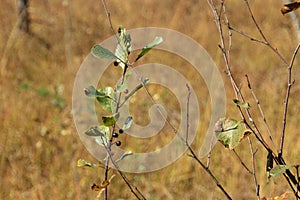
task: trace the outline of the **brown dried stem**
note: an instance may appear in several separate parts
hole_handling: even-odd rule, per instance
[[[262,117],[268,133],[269,135],[269,137],[275,149],[278,151],[278,149],[276,147],[272,134],[270,130],[269,123],[268,125],[267,120],[264,113],[259,100],[258,99],[253,89],[252,88],[248,75],[246,73],[245,77],[246,75],[247,84],[250,91],[257,105],[260,112],[261,116]]]
[[[214,15],[216,24],[218,29],[221,42],[219,46],[222,51],[223,56],[227,69],[227,73],[229,77],[236,96],[240,98],[244,103],[245,101],[240,90],[237,86],[236,82],[231,71],[230,60],[229,61],[228,51],[226,51],[226,48],[222,24],[221,21],[221,13],[218,13],[215,5],[212,0],[207,0],[210,6]],[[259,40],[240,31],[238,31],[230,26],[227,18],[225,18],[227,26],[229,30],[233,30],[248,38],[252,40],[263,44],[269,47],[278,57],[284,64],[289,67],[289,70],[291,70],[291,65],[288,65],[287,61],[283,57],[278,51],[277,49],[272,46],[265,36],[260,27],[256,21],[251,9],[247,0],[245,0],[248,10],[251,16],[252,20],[263,39],[264,40]],[[254,121],[248,108],[244,108],[249,120],[254,127],[254,130],[247,121],[240,107],[238,106],[241,115],[244,122],[247,126],[253,133],[258,141],[262,144],[267,151],[272,151],[273,156],[276,163],[281,165],[286,164],[282,157],[277,157],[273,151],[270,148],[263,138],[259,130]],[[286,170],[286,174],[284,174],[285,177],[292,189],[294,190],[293,185],[292,187],[291,181],[295,185],[297,185],[297,181],[295,177],[290,170]],[[290,89],[292,82],[289,80],[288,89],[286,97],[287,101],[289,99]],[[299,47],[298,46],[293,56],[295,57],[297,53]],[[221,1],[221,7],[224,7],[224,1]],[[286,114],[288,103],[284,108]],[[283,130],[282,143],[283,145],[284,134]],[[230,33],[229,38],[233,36]],[[285,122],[283,127],[285,128]],[[295,59],[293,57],[292,61]],[[231,42],[231,38],[229,41]],[[299,190],[299,186],[297,186]],[[223,14],[226,15],[226,13]]]
[[[218,46],[221,48],[226,67],[227,67],[227,73],[230,79],[233,89],[235,93],[236,99],[240,98],[244,103],[246,101],[245,100],[236,82],[231,70],[230,59],[229,61],[230,55],[230,49],[226,51],[226,46],[224,37],[223,28],[221,21],[221,14],[218,14],[216,7],[212,0],[208,0],[208,2],[211,8],[215,18],[215,22],[216,24],[218,29],[221,42],[221,45]],[[240,107],[238,106],[239,111],[244,121],[251,130],[255,136],[262,144],[266,149],[270,149],[268,145],[264,140],[258,128],[252,119],[251,114],[248,109],[244,109],[251,123],[254,127],[254,129],[250,126],[246,120],[246,118],[243,113]],[[231,39],[232,35],[230,31],[229,33],[229,46],[231,46]],[[224,4],[222,0],[221,5],[221,7],[224,7]],[[229,23],[227,17],[225,17],[228,25]],[[226,16],[226,13],[223,14]]]
[[[286,125],[287,113],[288,106],[289,100],[290,95],[291,87],[294,83],[294,82],[292,79],[292,70],[296,56],[298,52],[300,47],[300,43],[299,43],[295,50],[291,60],[290,64],[288,68],[287,81],[287,87],[286,94],[284,102],[284,106],[283,121],[281,136],[280,147],[278,155],[279,159],[282,157],[284,141]]]
[[[251,153],[252,167],[252,171],[253,169],[252,173],[254,181],[256,188],[256,195],[258,200],[260,200],[260,185],[258,183],[256,175],[255,157],[255,155],[257,151],[257,148],[256,151],[253,151],[253,147],[252,142],[250,137],[248,137],[248,140],[250,148]]]
[[[287,62],[283,57],[278,51],[277,49],[272,46],[264,34],[262,30],[258,24],[254,16],[251,8],[249,4],[248,0],[245,0],[245,2],[247,6],[249,12],[251,16],[252,20],[254,23],[257,29],[264,40],[265,44],[277,55],[286,66],[288,66],[288,63]]]

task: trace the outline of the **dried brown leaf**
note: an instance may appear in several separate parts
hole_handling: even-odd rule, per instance
[[[281,12],[282,14],[286,14],[295,10],[299,8],[300,7],[300,3],[298,0],[297,2],[293,2],[293,3],[286,4],[281,8]]]

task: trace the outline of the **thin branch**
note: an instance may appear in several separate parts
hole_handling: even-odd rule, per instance
[[[299,175],[299,165],[296,165],[295,169],[296,168],[297,182],[298,187],[299,185],[300,178]],[[296,193],[298,194],[299,192],[299,188],[297,187]],[[298,196],[297,199],[299,199]]]
[[[264,40],[264,41],[268,43],[267,39],[264,34],[262,30],[258,24],[254,16],[251,8],[250,7],[248,0],[245,0],[245,2],[247,6],[248,10],[255,25],[260,34]]]
[[[245,2],[247,6],[249,12],[251,16],[252,20],[260,34],[266,43],[267,46],[279,57],[286,66],[288,66],[288,63],[287,62],[283,57],[278,51],[277,49],[272,46],[265,36],[262,30],[258,24],[254,16],[251,8],[249,4],[248,0],[245,0]]]
[[[252,166],[253,174],[252,172],[253,177],[256,190],[256,195],[258,200],[260,200],[260,186],[257,181],[256,172],[255,159],[255,155],[257,151],[257,148],[255,152],[253,151],[253,147],[252,142],[250,137],[248,137],[248,140],[250,148],[251,154]]]
[[[248,34],[243,32],[244,31],[238,30],[228,23],[226,23],[226,24],[228,28],[229,29],[245,37],[251,39],[249,40],[264,44],[265,45],[269,44],[265,41],[261,40],[260,40]]]
[[[231,68],[228,54],[231,52],[227,51],[226,50],[225,41],[223,32],[223,28],[221,23],[221,19],[212,0],[208,0],[208,4],[209,4],[215,17],[215,22],[217,26],[219,32],[219,36],[221,41],[221,45],[219,45],[222,51],[223,57],[227,68],[227,72],[231,82],[233,89],[235,93],[236,99],[240,98],[244,102],[246,101],[245,100],[235,80],[231,71]],[[267,149],[269,149],[268,145],[264,140],[258,128],[252,119],[251,115],[248,109],[245,109],[247,115],[249,120],[250,120],[256,131],[253,130],[251,126],[247,123],[246,119],[240,107],[238,106],[239,111],[245,123],[264,147]],[[224,6],[223,1],[221,4],[222,8]],[[227,23],[229,24],[227,17],[226,19]],[[231,37],[230,33],[228,37]],[[226,15],[226,13],[223,14]],[[231,40],[232,39],[228,40],[231,41]]]
[[[244,168],[251,174],[253,174],[253,173],[246,165],[238,154],[235,150],[234,148],[233,150],[234,154],[235,154]]]
[[[252,88],[248,75],[246,73],[245,77],[246,75],[247,84],[250,91],[257,105],[260,112],[261,116],[262,117],[268,133],[269,135],[269,137],[274,147],[277,151],[278,153],[278,148],[276,146],[272,135],[270,129],[269,124],[268,124],[264,113],[261,107],[260,102],[257,97],[253,89]]]
[[[200,164],[200,165],[211,177],[217,186],[223,193],[226,197],[227,199],[231,200],[232,198],[230,196],[219,182],[212,172],[211,171],[211,170],[204,165],[196,155],[193,150],[189,145],[188,148],[191,154],[190,156],[194,159],[195,159],[198,164]]]
[[[109,165],[109,159],[106,160],[105,173],[105,181],[109,180],[108,179]],[[105,187],[104,194],[104,196],[105,200],[109,199],[108,198],[108,187]]]
[[[133,186],[125,175],[121,170],[119,167],[119,166],[115,161],[112,156],[112,154],[110,150],[107,146],[104,145],[108,154],[109,158],[112,162],[112,163],[124,181],[130,190],[132,194],[133,193],[136,198],[140,200],[146,200],[146,198],[142,194],[137,187]]]
[[[243,103],[245,101],[241,92],[234,79],[232,74],[231,69],[230,63],[228,59],[228,53],[226,50],[224,39],[223,30],[220,17],[212,0],[207,0],[210,6],[215,17],[215,22],[216,24],[218,29],[221,42],[221,45],[219,45],[222,51],[223,56],[228,72],[227,72],[230,78],[236,97],[239,96]],[[244,115],[242,112],[240,107],[238,105],[238,108],[246,126],[251,130],[257,139],[264,147],[267,151],[272,151],[272,153],[277,164],[285,164],[285,163],[282,157],[276,156],[275,154],[264,140],[250,113],[249,109],[245,109],[245,111],[248,116],[248,118],[251,123],[254,127],[257,132],[254,131],[252,127],[248,124]],[[254,17],[251,9],[247,0],[245,0],[246,3],[251,16],[255,25],[261,34],[265,41],[267,46],[279,57],[286,66],[289,66],[286,61],[276,48],[273,47],[268,41],[262,32],[262,31],[258,25]],[[286,170],[286,174],[284,174],[285,177],[292,189],[294,190],[294,189],[291,185],[291,180],[296,186],[297,182],[297,181],[295,177],[291,172],[290,170]],[[224,6],[224,1],[221,1],[221,6]],[[229,24],[228,22],[227,20],[227,24]],[[230,34],[229,37],[231,37]]]
[[[188,90],[187,103],[187,109],[186,120],[187,124],[186,131],[186,140],[185,138],[186,145],[188,145],[188,141],[189,127],[189,111],[190,97],[191,93],[190,88],[188,84],[186,84],[187,90]]]
[[[109,22],[110,28],[112,32],[116,38],[116,39],[118,42],[119,43],[120,43],[120,39],[118,38],[116,33],[112,24],[110,11],[108,10],[107,5],[105,0],[101,0],[102,2],[103,7],[104,7],[107,18]]]
[[[285,132],[286,124],[287,112],[289,100],[290,95],[291,91],[291,88],[294,83],[294,81],[292,81],[292,70],[294,63],[296,57],[300,47],[300,43],[299,43],[295,50],[291,60],[290,64],[288,68],[287,86],[287,88],[284,103],[283,119],[282,122],[282,129],[281,134],[280,147],[278,155],[278,157],[281,157],[282,155],[283,147]]]
[[[188,84],[186,84],[187,90],[188,90],[187,105],[187,110],[186,117],[187,121],[186,138],[185,143],[189,150],[191,154],[190,156],[196,160],[200,165],[211,177],[217,186],[224,194],[227,198],[228,199],[233,199],[230,196],[219,182],[212,172],[211,172],[209,168],[204,165],[196,155],[191,147],[188,143],[189,124],[189,109],[190,97],[191,93],[190,88]]]
[[[300,43],[299,43],[295,50],[291,60],[290,64],[288,68],[287,86],[287,87],[285,99],[284,104],[284,111],[283,116],[281,137],[279,153],[278,152],[278,157],[280,158],[282,157],[284,141],[286,125],[287,113],[288,106],[289,100],[290,95],[291,87],[294,83],[294,81],[292,81],[292,68],[297,54],[300,47]]]

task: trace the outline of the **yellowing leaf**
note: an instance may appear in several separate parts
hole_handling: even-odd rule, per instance
[[[239,142],[240,142],[244,139],[250,135],[251,135],[252,131],[250,129],[246,129],[243,134],[244,135],[239,138]]]
[[[225,147],[230,149],[231,150],[238,146],[242,139],[251,133],[251,131],[245,129],[245,125],[242,121],[238,121],[233,119],[227,118],[221,118],[216,122],[214,131],[219,142],[221,142]]]
[[[77,162],[77,166],[80,167],[84,167],[85,166],[93,168],[96,168],[98,166],[94,164],[86,161],[82,159],[79,159]]]
[[[113,174],[109,180],[105,180],[101,182],[103,183],[99,184],[94,183],[91,187],[91,189],[95,191],[99,191],[102,192],[107,186],[108,188],[108,186],[113,178],[114,178],[115,174],[114,176]]]

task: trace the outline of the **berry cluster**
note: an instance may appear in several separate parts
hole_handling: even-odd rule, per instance
[[[124,133],[124,130],[123,129],[119,129],[119,133],[115,132],[112,134],[113,139],[114,138],[118,138],[120,136],[118,135]],[[117,141],[113,144],[116,144],[116,146],[120,146],[121,145],[121,141],[117,140],[119,141]]]

